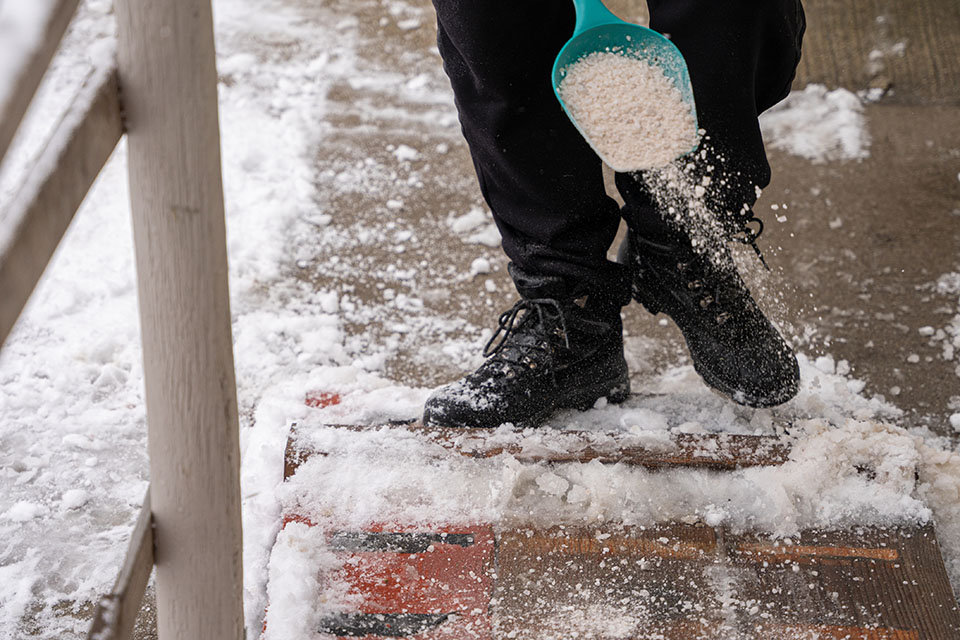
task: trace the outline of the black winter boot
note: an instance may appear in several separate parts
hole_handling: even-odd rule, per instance
[[[627,398],[630,388],[627,366],[624,358],[619,303],[600,303],[588,296],[575,299],[559,297],[524,297],[500,316],[497,329],[483,351],[488,360],[474,372],[462,379],[437,390],[425,403],[423,422],[426,426],[495,428],[506,422],[521,427],[537,426],[558,408],[590,409],[600,397],[607,397],[610,402],[619,403]]]
[[[662,311],[672,318],[683,334],[696,370],[708,384],[740,404],[756,407],[770,407],[784,403],[797,394],[799,383],[799,367],[792,349],[759,308],[739,275],[726,246],[717,247],[709,257],[694,251],[688,238],[677,232],[655,242],[645,239],[631,227],[628,237],[626,262],[633,270],[632,293],[634,298],[654,314]]]

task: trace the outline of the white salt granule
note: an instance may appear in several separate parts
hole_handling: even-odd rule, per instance
[[[568,67],[559,86],[559,93],[571,116],[587,140],[607,163],[617,171],[633,171],[664,166],[697,145],[696,123],[690,109],[673,83],[660,69],[640,59],[611,51],[591,53]]]

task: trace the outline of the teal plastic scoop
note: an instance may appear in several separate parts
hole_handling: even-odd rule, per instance
[[[693,91],[686,62],[677,47],[668,39],[654,30],[625,22],[608,10],[601,0],[573,0],[576,10],[576,21],[574,33],[558,54],[552,70],[552,79],[554,91],[564,110],[583,136],[583,131],[562,99],[559,88],[567,67],[593,52],[612,52],[640,59],[661,69],[678,89],[685,104],[689,106],[694,121],[690,139],[696,139],[697,119]],[[584,135],[587,142],[593,144],[589,137]],[[681,155],[695,150],[695,146]]]

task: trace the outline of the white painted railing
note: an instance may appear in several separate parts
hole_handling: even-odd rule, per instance
[[[210,0],[117,0],[119,43],[117,68],[99,70],[89,77],[14,199],[0,212],[0,343],[5,341],[85,195],[123,134],[128,136],[130,182],[144,360],[151,485],[114,590],[99,602],[89,636],[98,640],[129,638],[152,570],[155,566],[159,638],[240,640],[243,636],[238,424],[229,309],[214,45]],[[24,61],[0,107],[0,156],[2,160],[76,9],[79,0],[50,0],[43,33],[33,50],[17,52]]]

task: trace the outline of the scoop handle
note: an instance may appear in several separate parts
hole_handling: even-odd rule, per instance
[[[576,11],[576,20],[574,36],[592,28],[603,25],[614,23],[620,23],[624,22],[607,9],[601,0],[573,0]]]

